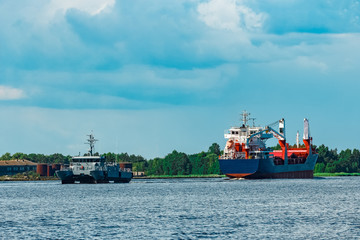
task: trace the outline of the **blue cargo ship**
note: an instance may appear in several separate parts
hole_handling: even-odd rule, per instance
[[[283,119],[264,127],[249,126],[248,123],[250,113],[243,111],[242,116],[243,124],[239,127],[231,127],[224,136],[227,140],[223,155],[219,157],[219,161],[221,172],[230,178],[309,178],[313,178],[313,172],[318,156],[315,150],[312,146],[312,140],[309,129],[309,121],[304,119],[303,147],[300,147],[299,140],[299,134],[297,134],[297,146],[290,148],[288,143],[286,143],[285,132],[285,120]],[[281,150],[272,150],[266,147],[265,141],[274,137],[278,139]],[[280,125],[277,131],[273,127],[274,124]]]

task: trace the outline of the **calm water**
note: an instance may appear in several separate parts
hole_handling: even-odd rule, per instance
[[[308,239],[360,239],[360,177],[337,177],[306,180],[242,180],[232,181],[220,179],[181,179],[159,180],[134,180],[129,184],[75,185],[61,185],[59,181],[37,182],[0,182],[0,239],[149,239]]]

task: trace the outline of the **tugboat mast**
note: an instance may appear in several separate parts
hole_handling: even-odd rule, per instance
[[[88,141],[84,144],[89,144],[90,148],[88,152],[90,155],[91,156],[93,156],[94,143],[97,141],[98,141],[98,140],[94,138],[93,133],[89,134],[91,135],[86,135],[89,136],[89,139],[86,140]]]

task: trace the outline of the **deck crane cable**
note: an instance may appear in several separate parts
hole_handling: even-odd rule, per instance
[[[272,123],[267,125],[267,126],[272,127],[278,124],[279,124],[279,120],[276,121]]]

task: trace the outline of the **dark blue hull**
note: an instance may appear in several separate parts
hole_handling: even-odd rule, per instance
[[[255,159],[219,159],[220,169],[222,173],[231,178],[256,178],[254,179],[263,178],[313,178],[313,170],[315,166],[318,156],[317,154],[309,155],[304,163],[290,164],[285,163],[281,165],[276,165],[273,158]]]
[[[219,159],[219,161],[221,172],[229,177],[234,178],[242,178],[255,173],[258,170],[259,164],[260,159]]]
[[[69,170],[58,170],[57,172],[56,170],[56,175],[60,178],[63,184],[68,184],[77,182],[84,183],[109,183],[109,181],[114,181],[114,183],[129,183],[133,177],[131,172],[120,172],[119,171],[118,176],[114,177],[109,176],[105,176],[103,171],[91,171],[90,174],[83,174],[77,175],[73,174],[73,171]]]

